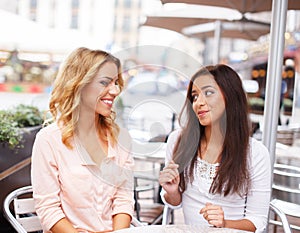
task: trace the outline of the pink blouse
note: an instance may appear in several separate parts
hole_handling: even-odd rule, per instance
[[[108,155],[102,162],[100,166],[93,162],[89,155],[76,139],[73,142],[73,149],[69,149],[62,143],[60,130],[56,124],[51,124],[43,129],[37,134],[32,153],[32,170],[31,174],[32,178],[33,194],[37,213],[40,218],[44,231],[48,231],[56,222],[65,217],[72,223],[75,228],[93,232],[97,231],[112,230],[112,216],[119,213],[133,214],[133,160],[130,153],[131,143],[130,136],[121,130],[118,142],[113,148],[109,142],[108,149]]]

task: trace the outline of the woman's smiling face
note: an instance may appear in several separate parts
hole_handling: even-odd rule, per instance
[[[116,65],[112,62],[108,62],[102,65],[97,74],[93,79],[91,83],[87,84],[84,88],[82,92],[82,104],[85,110],[92,111],[92,110],[97,114],[104,116],[109,116],[111,113],[111,109],[113,105],[114,98],[120,93],[120,88],[118,84],[118,69]]]
[[[191,95],[192,97],[192,101],[193,109],[198,118],[201,125],[206,126],[212,126],[212,124],[220,124],[220,121],[225,112],[225,103],[223,95],[221,90],[214,79],[213,75],[201,75],[196,78],[193,83]]]

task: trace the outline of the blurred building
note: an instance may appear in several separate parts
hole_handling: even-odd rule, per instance
[[[114,16],[113,35],[113,43],[121,48],[125,48],[135,46],[138,44],[139,32],[139,26],[141,19],[143,13],[142,8],[143,7],[142,0],[115,0],[115,12]]]
[[[143,5],[141,0],[63,0],[5,0],[0,2],[0,8],[14,13],[36,22],[48,28],[63,29],[74,29],[91,36],[99,41],[99,47],[103,49],[109,49],[113,46],[121,48],[136,46],[138,42],[139,34],[139,23],[143,13],[142,9]]]

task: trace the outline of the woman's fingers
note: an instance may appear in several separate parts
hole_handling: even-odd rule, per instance
[[[160,172],[159,181],[161,183],[166,183],[171,182],[179,176],[175,174],[177,174],[176,172],[167,170],[168,171],[162,171]]]
[[[224,227],[225,223],[224,216],[224,212],[221,206],[210,204],[212,203],[207,203],[205,207],[204,207],[200,210],[200,214],[203,214],[204,220],[205,218],[208,222],[208,223],[217,227]]]
[[[159,179],[160,184],[168,183],[171,182],[179,176],[178,168],[179,166],[172,161],[160,172]]]
[[[178,165],[173,163],[168,165],[160,172],[160,175],[165,177],[166,178],[167,178],[172,179],[167,182],[169,182],[176,177],[179,175],[178,169]]]

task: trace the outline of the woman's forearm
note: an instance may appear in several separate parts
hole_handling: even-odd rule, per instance
[[[225,228],[232,228],[236,229],[249,231],[251,232],[255,232],[256,228],[255,226],[250,220],[246,219],[241,219],[243,220],[225,220]]]
[[[179,189],[177,192],[173,193],[165,193],[164,195],[165,201],[171,205],[176,206],[180,205],[182,200],[182,195],[179,191]]]
[[[131,216],[125,213],[119,213],[121,214],[117,214],[113,216],[113,230],[116,230],[125,228],[129,228],[130,226],[131,220]]]
[[[54,226],[50,229],[52,233],[78,233],[78,232],[73,226],[66,218],[63,218],[61,219],[53,225]]]

